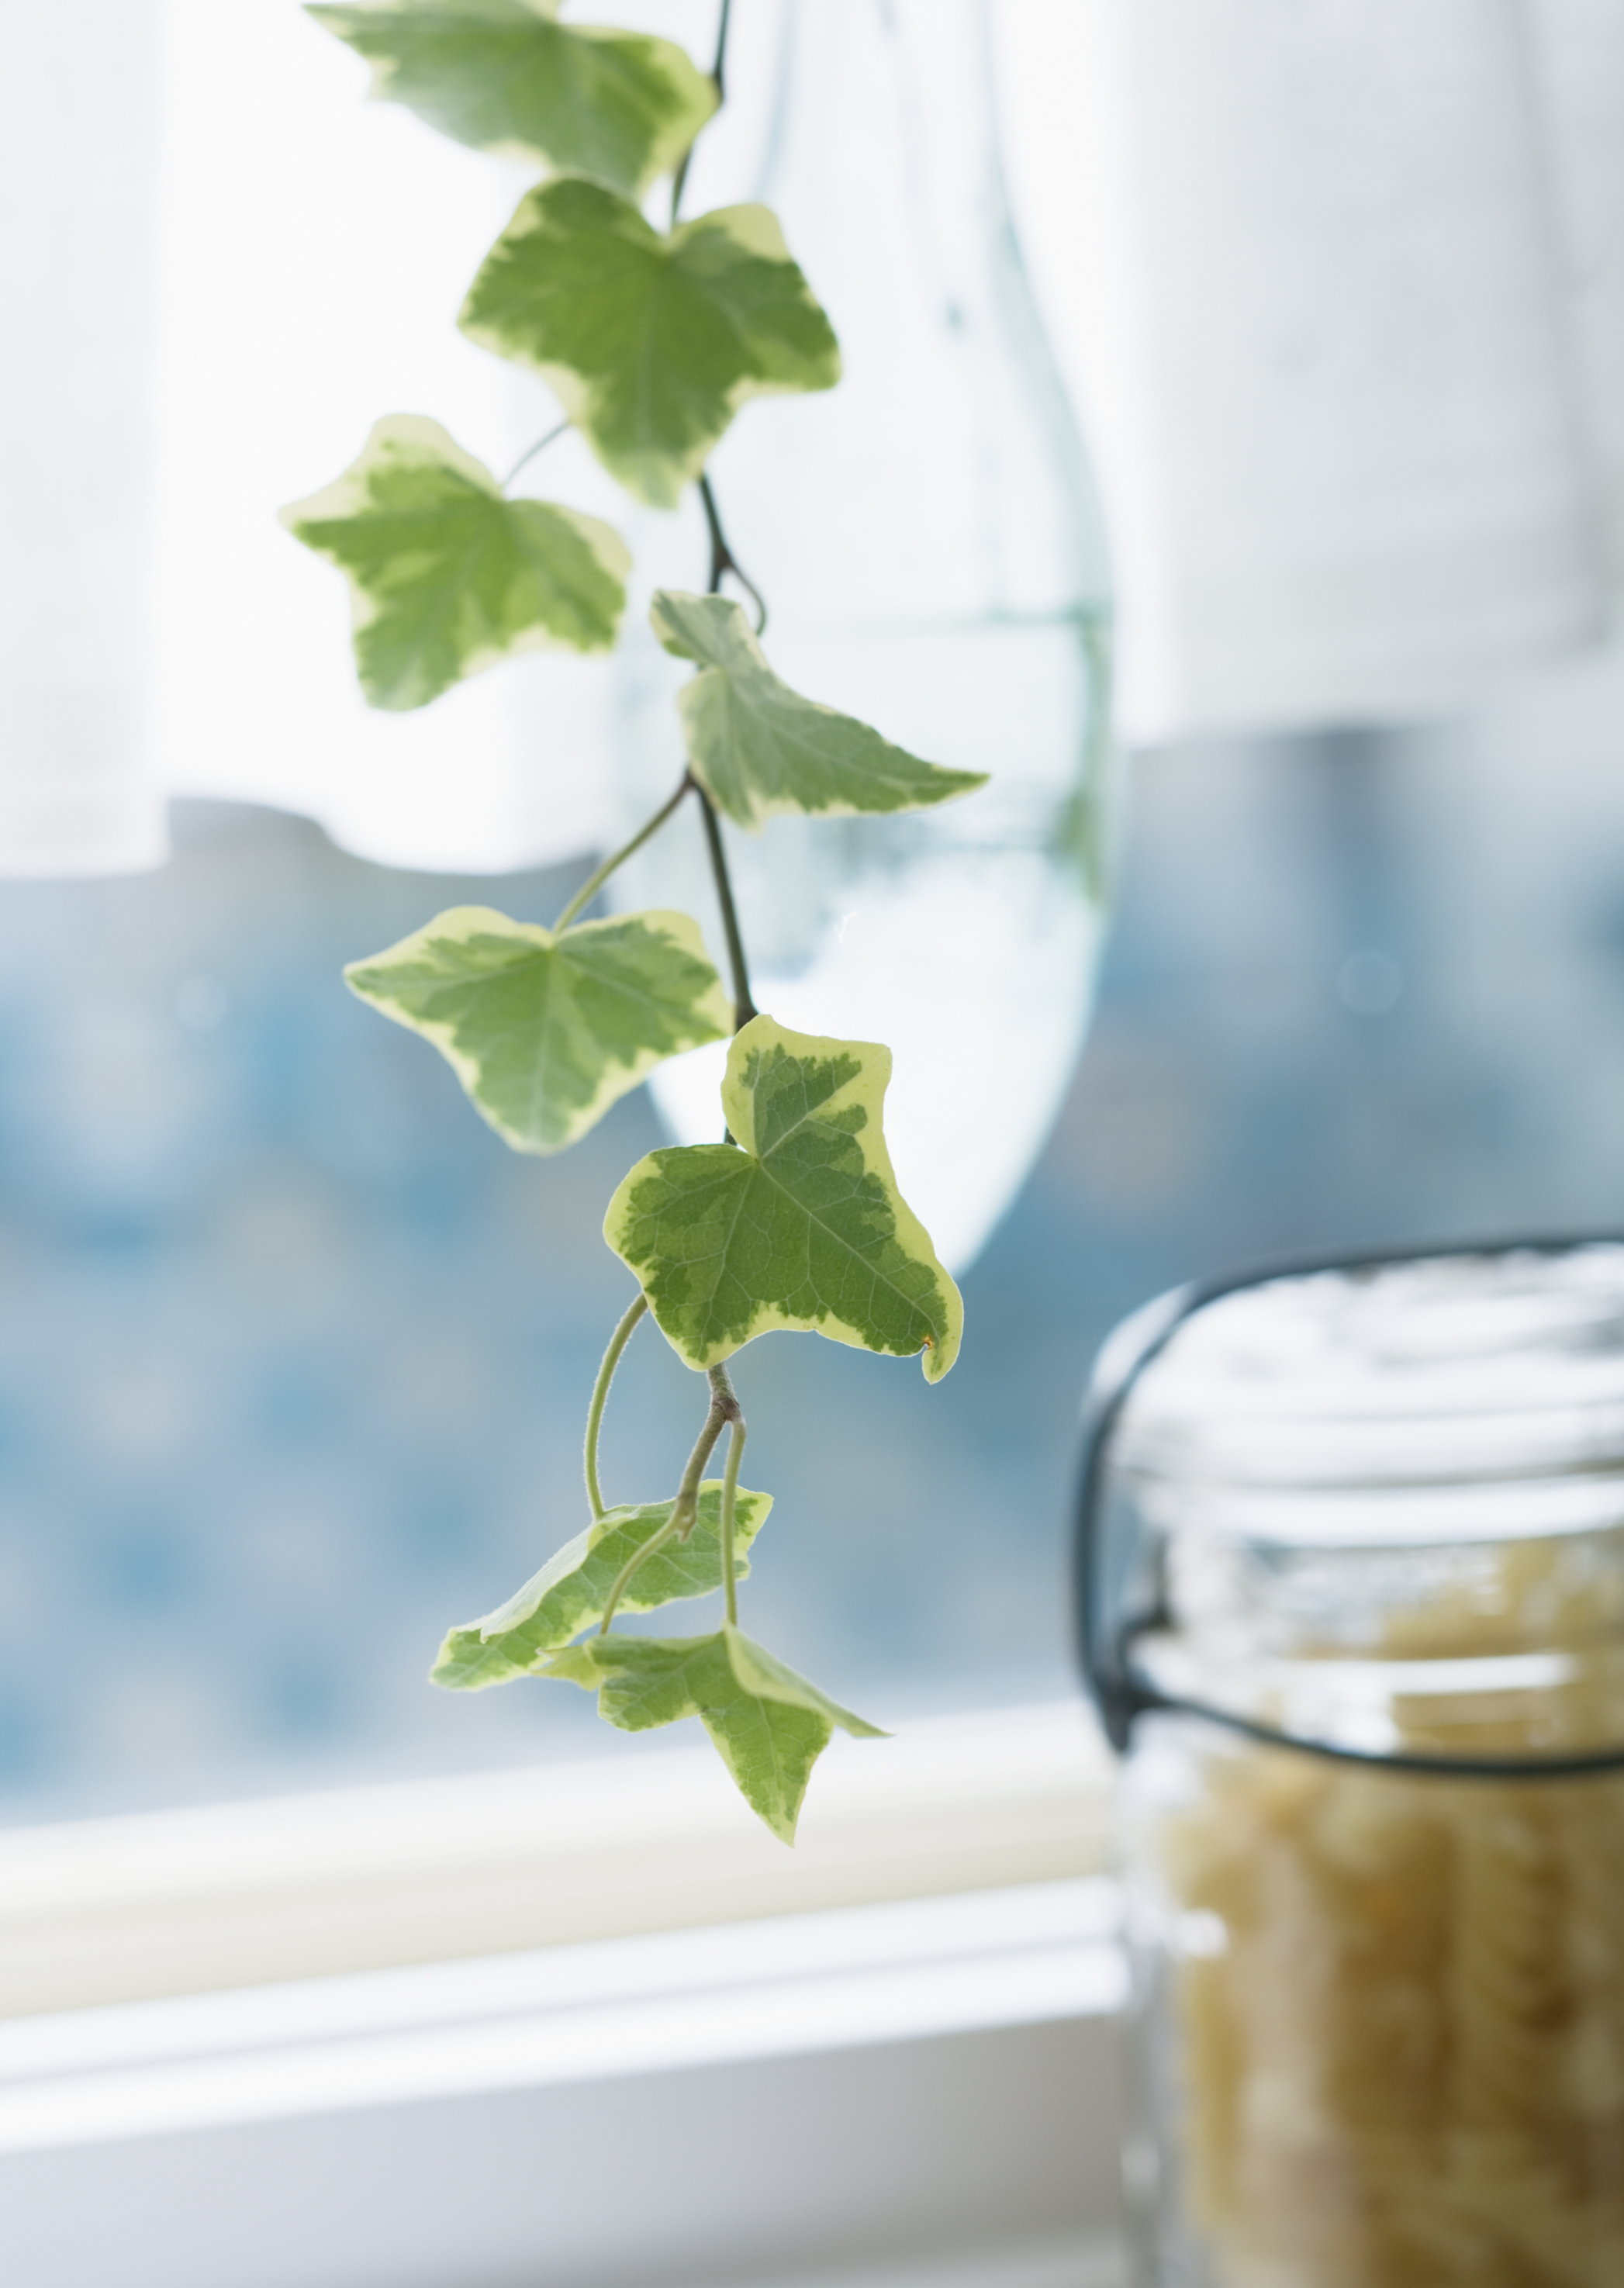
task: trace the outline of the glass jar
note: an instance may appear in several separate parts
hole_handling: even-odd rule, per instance
[[[1125,2171],[1141,2280],[1165,2288],[1612,2288],[1624,2279],[1624,1245],[1591,1243],[1434,1256],[1276,1275],[1232,1290],[1171,1297],[1120,1331],[1095,1381],[1081,1573],[1087,1661],[1102,1717],[1124,1758],[1125,1880],[1136,1996]]]
[[[734,8],[726,112],[700,147],[684,213],[747,197],[769,203],[841,338],[844,378],[831,393],[749,402],[713,457],[711,470],[731,547],[769,607],[764,647],[785,681],[937,764],[991,772],[991,786],[967,799],[900,819],[779,820],[757,838],[724,826],[758,1005],[798,1029],[889,1042],[896,1054],[887,1134],[907,1194],[949,1262],[967,1262],[1012,1196],[1056,1113],[1083,1037],[1102,930],[1109,835],[1108,596],[1104,543],[1089,471],[1012,236],[998,146],[985,0],[751,0]],[[672,698],[689,671],[657,649],[634,599],[622,687],[622,772],[629,827],[664,798],[678,767]],[[724,948],[698,817],[686,810],[616,880],[622,905],[673,905],[698,914],[714,953]],[[642,521],[633,537],[642,586],[704,587],[710,552],[696,507]],[[685,1141],[717,1135],[720,1047],[663,1065],[650,1084],[666,1121]]]

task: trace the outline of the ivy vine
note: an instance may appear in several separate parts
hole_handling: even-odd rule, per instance
[[[432,1676],[463,1691],[533,1675],[595,1691],[602,1717],[632,1732],[698,1715],[747,1800],[775,1835],[790,1843],[812,1768],[834,1733],[877,1734],[740,1631],[737,1587],[772,1502],[739,1484],[747,1427],[727,1362],[758,1335],[788,1328],[890,1355],[919,1355],[932,1383],[953,1366],[963,1323],[960,1295],[898,1187],[883,1138],[888,1048],[791,1032],[755,1008],[720,822],[753,832],[781,814],[828,817],[915,810],[970,793],[983,776],[939,768],[782,683],[762,648],[767,605],[732,557],[707,460],[753,395],[831,389],[841,376],[836,336],[765,206],[744,203],[681,219],[690,155],[724,96],[730,0],[709,74],[669,40],[558,20],[558,0],[354,0],[307,12],[372,64],[375,91],[465,144],[534,164],[539,176],[472,280],[458,323],[472,340],[540,376],[565,414],[501,481],[429,417],[391,415],[334,482],[281,512],[289,529],[349,580],[357,674],[373,707],[411,711],[502,660],[543,646],[602,653],[618,640],[630,557],[612,528],[563,504],[510,496],[514,479],[569,426],[635,499],[667,509],[696,485],[710,543],[707,593],[658,591],[651,616],[660,643],[696,670],[677,699],[686,766],[666,802],[546,927],[483,908],[456,908],[345,973],[356,994],[440,1050],[479,1112],[514,1150],[548,1156],[574,1143],[661,1060],[730,1035],[719,1143],[654,1150],[628,1172],[608,1204],[604,1236],[638,1283],[598,1373],[585,1433],[586,1525],[500,1609],[448,1632]],[[600,1490],[598,1438],[614,1369],[645,1315],[707,1386],[706,1418],[673,1496],[608,1507]],[[689,801],[702,817],[726,938],[730,995],[689,916],[661,910],[582,918],[614,871]],[[721,1590],[723,1625],[698,1637],[636,1636],[612,1623]],[[722,589],[729,577],[751,601],[756,624]],[[644,211],[670,179],[663,226]],[[723,1475],[705,1472],[725,1434]]]

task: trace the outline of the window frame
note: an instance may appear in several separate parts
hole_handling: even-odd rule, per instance
[[[1114,2276],[1115,2022],[1125,1980],[1105,1854],[1111,1799],[1107,1757],[1080,1708],[1070,1704],[922,1721],[882,1753],[855,1746],[824,1767],[795,1854],[755,1828],[707,1751],[685,1751],[20,1831],[0,1841],[0,2244],[8,2276],[63,2288],[102,2288],[115,2239],[122,2288],[495,2288],[533,2276],[585,2283],[781,2278],[867,2264],[879,2284],[899,2252],[971,2266],[965,2283]]]

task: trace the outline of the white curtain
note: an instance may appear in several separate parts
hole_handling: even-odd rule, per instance
[[[385,411],[430,412],[501,473],[550,421],[546,393],[456,332],[461,295],[527,179],[432,134],[397,107],[364,104],[367,68],[283,0],[0,0],[0,288],[8,318],[0,373],[8,445],[0,539],[0,870],[12,874],[98,871],[161,858],[164,798],[194,793],[271,802],[317,818],[347,846],[389,863],[491,870],[568,855],[602,840],[603,666],[545,655],[511,664],[411,716],[368,711],[354,686],[343,582],[280,528],[275,510],[336,475]],[[577,449],[554,449],[563,496],[620,516],[624,503]]]
[[[1497,679],[1604,641],[1624,564],[1624,0],[991,0],[1004,38],[1006,121],[1027,236],[1075,369],[1111,512],[1123,600],[1125,727],[1132,736],[1385,718],[1476,703]],[[384,411],[430,412],[500,472],[546,424],[542,392],[456,333],[460,295],[523,179],[442,139],[395,107],[362,105],[365,67],[281,0],[0,0],[0,373],[7,443],[0,497],[0,870],[14,874],[98,870],[154,861],[170,792],[273,801],[319,818],[348,846],[391,863],[492,870],[572,854],[602,839],[608,671],[546,655],[507,666],[408,718],[368,713],[353,684],[341,582],[279,528],[274,510],[336,474]],[[625,505],[571,440],[553,450],[560,493],[626,524]]]
[[[1079,284],[1087,309],[1077,346],[1124,587],[1123,711],[1137,737],[1410,716],[1477,703],[1506,675],[1604,640],[1624,555],[1624,0],[1086,0],[1077,22]]]
[[[0,0],[0,868],[21,874],[108,870],[153,862],[163,848],[160,800],[144,774],[142,740],[150,523],[159,52],[155,8],[143,0],[81,10],[55,0]]]

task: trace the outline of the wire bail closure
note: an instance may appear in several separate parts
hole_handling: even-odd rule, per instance
[[[1113,1441],[1129,1401],[1145,1373],[1188,1322],[1216,1301],[1277,1281],[1434,1260],[1492,1259],[1517,1253],[1558,1255],[1600,1244],[1624,1244],[1617,1234],[1503,1241],[1448,1247],[1423,1246],[1286,1259],[1226,1277],[1187,1283],[1158,1297],[1119,1324],[1102,1348],[1084,1395],[1082,1453],[1074,1550],[1073,1593],[1079,1655],[1084,1682],[1107,1739],[1119,1754],[1128,1752],[1137,1718],[1150,1713],[1176,1713],[1212,1723],[1264,1745],[1290,1749],[1335,1761],[1429,1776],[1505,1780],[1577,1777],[1624,1769],[1624,1744],[1578,1755],[1480,1758],[1358,1749],[1271,1727],[1212,1703],[1165,1696],[1134,1664],[1135,1639],[1170,1620],[1159,1594],[1136,1612],[1130,1600],[1131,1561],[1144,1548],[1141,1539],[1113,1545],[1106,1505]]]

